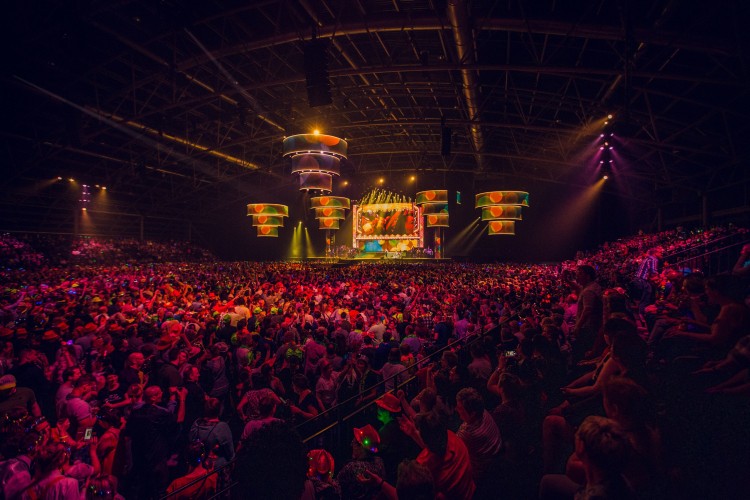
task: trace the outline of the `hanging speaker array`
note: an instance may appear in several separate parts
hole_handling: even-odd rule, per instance
[[[327,46],[327,41],[318,39],[314,39],[304,44],[304,67],[306,82],[306,87],[308,98],[309,107],[315,107],[332,104],[332,99],[328,69]]]
[[[522,207],[529,207],[529,193],[521,191],[492,191],[477,194],[475,200],[475,208],[482,208],[482,221],[488,221],[488,234],[493,235],[515,235],[515,220],[522,220]]]

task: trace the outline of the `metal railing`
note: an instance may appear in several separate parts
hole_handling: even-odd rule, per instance
[[[694,271],[699,270],[706,276],[713,275],[731,270],[739,253],[734,251],[750,241],[746,233],[739,233],[714,239],[663,257],[665,261],[669,260],[679,269],[689,268]]]

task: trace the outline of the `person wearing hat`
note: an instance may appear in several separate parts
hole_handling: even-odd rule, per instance
[[[309,465],[307,475],[308,479],[305,485],[306,494],[309,489],[311,494],[308,498],[324,499],[328,498],[335,499],[341,498],[341,494],[339,484],[333,477],[335,465],[333,456],[327,451],[323,449],[312,449],[307,456]]]
[[[395,483],[398,464],[405,459],[413,458],[419,453],[420,449],[400,428],[397,419],[401,414],[402,410],[400,399],[389,391],[375,401],[377,408],[377,419],[382,424],[378,431],[380,439],[380,447],[379,454],[384,461],[386,472],[385,480]]]
[[[385,478],[385,469],[383,461],[377,454],[380,446],[380,436],[373,426],[368,424],[361,428],[354,428],[354,437],[351,443],[352,449],[352,460],[341,469],[337,476],[337,480],[341,488],[342,498],[353,499],[370,499],[377,490],[358,481],[357,477],[366,471]]]
[[[14,377],[19,387],[25,387],[32,391],[35,396],[36,401],[52,414],[52,408],[45,406],[45,402],[51,406],[52,400],[47,398],[51,396],[51,392],[52,384],[47,378],[43,367],[46,360],[41,353],[33,349],[24,349],[20,351],[18,364],[12,369],[11,373]]]
[[[0,377],[0,417],[5,417],[15,408],[23,408],[35,417],[41,416],[41,411],[36,399],[34,391],[26,387],[17,387],[16,379],[13,375],[7,374]]]
[[[83,333],[80,337],[75,340],[75,344],[81,346],[83,352],[87,352],[91,349],[93,340],[96,336],[97,328],[96,324],[92,323],[87,323],[83,328]]]
[[[232,325],[232,314],[224,314],[220,319],[220,323],[215,335],[217,340],[229,344],[233,335],[237,332],[237,327]]]
[[[39,349],[47,358],[50,364],[54,363],[56,358],[56,354],[60,346],[61,337],[54,331],[50,329],[45,331],[42,335],[39,347]]]

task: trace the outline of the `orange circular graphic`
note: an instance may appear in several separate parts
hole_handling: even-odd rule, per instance
[[[502,192],[491,192],[489,195],[490,200],[494,203],[498,203],[503,200],[503,196]]]

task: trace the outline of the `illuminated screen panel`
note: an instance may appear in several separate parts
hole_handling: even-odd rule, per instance
[[[364,242],[372,240],[385,241],[398,241],[402,239],[405,243],[399,247],[419,248],[423,247],[424,237],[424,226],[422,222],[422,212],[420,207],[410,203],[387,203],[383,204],[376,204],[354,205],[352,213],[353,217],[353,247],[364,251]],[[388,243],[382,243],[389,248],[385,250],[396,250],[399,245],[392,245]]]
[[[345,209],[341,208],[336,208],[324,207],[322,208],[314,208],[315,214],[315,218],[328,218],[345,219]]]
[[[515,235],[515,221],[501,220],[494,221],[490,221],[488,224],[488,235]]]
[[[425,227],[449,227],[448,220],[449,222],[449,216],[446,214],[432,214],[425,216]]]
[[[283,156],[295,156],[301,154],[309,153],[328,154],[346,158],[347,154],[348,145],[346,141],[334,136],[318,134],[300,134],[285,138],[283,142]]]
[[[428,203],[439,203],[448,204],[448,194],[447,190],[428,190],[416,193],[416,204],[420,205]]]
[[[299,174],[300,185],[299,190],[313,190],[332,191],[332,177],[330,174],[317,172],[307,172]]]
[[[495,205],[506,205],[529,206],[529,193],[520,191],[492,191],[477,194],[476,197],[475,208],[478,208]]]
[[[269,226],[284,227],[284,220],[282,216],[252,215],[253,220],[252,225],[255,226]]]
[[[422,206],[423,214],[427,215],[432,214],[443,214],[448,215],[448,204],[426,204]]]
[[[333,208],[342,208],[349,209],[351,206],[350,199],[345,197],[331,196],[321,196],[317,197],[310,197],[311,207],[314,208],[330,207]]]
[[[361,205],[357,213],[355,232],[358,238],[373,239],[388,236],[404,238],[417,238],[419,227],[419,216],[420,212],[417,207],[409,203],[394,203],[395,204]]]
[[[272,226],[257,226],[257,237],[278,237],[279,233],[278,232],[278,227]]]
[[[418,239],[387,239],[385,240],[362,240],[357,243],[357,249],[362,252],[406,252],[421,246]]]
[[[328,218],[324,217],[319,219],[319,229],[339,229],[340,219],[336,218]]]
[[[483,207],[482,210],[482,221],[505,219],[506,220],[522,220],[522,208],[518,206],[502,205],[495,205],[497,206]]]
[[[288,207],[284,205],[277,204],[257,203],[252,203],[247,205],[247,216],[258,215],[267,215],[288,216]]]
[[[304,154],[292,157],[292,173],[307,172],[323,172],[338,175],[340,171],[340,159],[336,157],[328,155]]]

